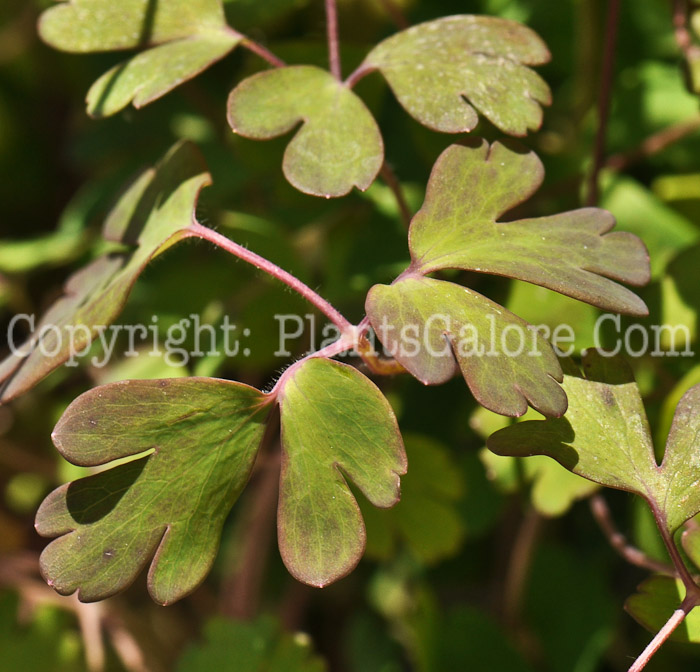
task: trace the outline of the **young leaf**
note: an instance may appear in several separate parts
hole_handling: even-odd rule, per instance
[[[447,17],[414,26],[383,41],[369,53],[363,64],[366,69],[379,70],[387,80],[401,105],[419,122],[435,130],[450,133],[470,131],[478,124],[478,111],[505,133],[522,136],[540,127],[542,120],[541,106],[551,103],[550,89],[538,74],[526,66],[548,63],[550,55],[544,43],[532,30],[514,21],[494,17],[463,15]]]
[[[562,381],[562,373],[557,359],[548,343],[525,322],[476,292],[449,282],[421,277],[407,276],[390,286],[378,285],[369,290],[366,306],[367,313],[379,338],[394,358],[426,385],[444,383],[460,369],[470,389],[480,404],[502,415],[519,416],[526,412],[528,403],[545,415],[561,416],[566,410],[566,397],[556,381]]]
[[[220,0],[170,0],[166,4],[154,0],[71,0],[51,8],[42,15],[39,25],[40,35],[48,44],[60,50],[77,53],[96,52],[157,46],[107,71],[92,87],[88,95],[88,113],[97,118],[116,113],[133,101],[135,107],[141,107],[164,95],[184,81],[192,78],[234,49],[244,38],[227,26]]]
[[[686,520],[700,512],[700,492],[697,460],[700,438],[700,386],[695,386],[679,402],[666,446],[663,462],[659,467],[655,459],[648,423],[640,395],[630,370],[618,359],[611,359],[596,351],[588,351],[583,359],[585,378],[575,371],[567,372],[563,386],[569,398],[567,417],[519,423],[496,432],[487,441],[488,448],[499,455],[527,456],[532,455],[548,455],[574,473],[605,486],[634,492],[648,501],[660,524],[672,535]]]
[[[34,336],[12,353],[0,366],[0,401],[5,402],[25,392],[75,354],[82,352],[106,325],[110,324],[121,311],[136,280],[150,261],[170,246],[187,236],[187,230],[193,221],[197,199],[202,188],[211,182],[196,148],[188,143],[180,143],[171,150],[156,168],[145,171],[123,195],[108,217],[104,229],[104,237],[109,240],[138,247],[130,254],[109,254],[99,258],[69,278],[65,286],[64,295],[50,308],[36,328]]]
[[[92,476],[61,486],[47,497],[36,515],[36,528],[42,536],[57,537],[41,554],[41,571],[49,583],[62,595],[78,591],[79,599],[87,602],[102,599],[127,588],[150,561],[148,583],[150,595],[160,604],[172,603],[198,587],[210,569],[217,551],[222,524],[249,478],[267,418],[264,394],[243,384],[212,379],[192,378],[147,381],[128,381],[101,386],[82,395],[70,405],[55,428],[52,439],[63,456],[75,465],[93,466],[152,452]]]
[[[348,574],[359,561],[365,546],[365,530],[359,508],[344,479],[350,478],[373,505],[383,508],[392,507],[399,500],[399,476],[406,473],[406,457],[395,417],[389,404],[375,385],[354,368],[326,359],[312,358],[299,365],[291,372],[280,393],[281,430],[283,455],[278,516],[278,532],[280,551],[285,564],[295,578],[310,585],[322,587]]]
[[[547,217],[505,222],[498,221],[502,215],[532,195],[543,181],[543,166],[534,153],[496,142],[489,146],[485,140],[468,147],[453,145],[443,152],[433,168],[423,207],[413,219],[410,229],[410,249],[415,270],[423,274],[449,268],[456,268],[511,277],[548,288],[607,310],[635,315],[648,315],[647,307],[636,295],[612,280],[641,286],[649,281],[649,258],[643,243],[634,235],[623,232],[608,233],[616,222],[609,212],[595,208],[587,208]]]
[[[638,592],[630,596],[625,603],[625,610],[641,625],[651,632],[656,633],[661,629],[676,609],[680,607],[685,595],[685,588],[681,580],[666,576],[657,575],[647,579],[637,588]],[[675,641],[682,642],[700,643],[700,613],[696,608],[688,613],[683,621],[672,633],[668,639]]]
[[[301,126],[285,151],[283,169],[287,180],[300,191],[317,196],[336,197],[345,195],[355,186],[361,190],[368,189],[382,166],[384,153],[383,142],[376,122],[359,97],[329,73],[319,68],[310,66],[293,66],[259,73],[245,80],[231,92],[228,105],[228,121],[234,132],[253,139],[269,139],[288,133],[301,122]]]

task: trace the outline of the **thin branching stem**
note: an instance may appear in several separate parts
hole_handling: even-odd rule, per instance
[[[649,644],[636,660],[630,668],[628,672],[641,672],[646,666],[653,656],[683,621],[695,604],[684,607],[685,601],[671,616],[664,626],[660,629]]]
[[[325,0],[329,57],[330,70],[334,77],[340,81],[342,80],[342,72],[339,45],[338,23],[337,14],[337,8],[335,0]]]
[[[244,261],[252,265],[282,282],[298,293],[321,312],[338,328],[341,333],[354,333],[355,329],[345,317],[326,300],[300,280],[274,263],[236,243],[215,231],[196,222],[189,227],[189,236],[207,240]]]
[[[595,494],[589,500],[590,508],[593,516],[614,550],[629,563],[648,570],[671,576],[679,576],[673,566],[653,559],[629,543],[625,537],[616,527],[607,503],[602,494]]]
[[[604,165],[607,132],[612,94],[615,58],[618,34],[620,14],[620,0],[609,0],[606,24],[603,59],[598,104],[598,127],[595,142],[592,168],[589,176],[586,200],[587,205],[592,206],[597,204],[599,197],[599,174]]]

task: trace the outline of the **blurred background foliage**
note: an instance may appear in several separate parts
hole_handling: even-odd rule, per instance
[[[216,567],[200,590],[174,606],[161,609],[149,601],[143,582],[104,603],[89,606],[55,595],[36,573],[43,543],[33,530],[33,515],[42,497],[76,473],[51,447],[50,430],[69,402],[94,384],[127,378],[215,374],[265,388],[290,360],[278,355],[278,314],[313,312],[286,289],[201,242],[170,250],[139,279],[121,322],[149,324],[156,313],[160,332],[194,313],[206,324],[220,324],[224,317],[250,331],[237,357],[205,357],[182,363],[147,357],[114,359],[108,367],[63,368],[15,403],[0,409],[0,645],[2,670],[180,670],[384,672],[464,670],[582,672],[625,670],[650,637],[621,610],[625,599],[646,574],[617,557],[591,516],[586,500],[595,488],[543,458],[526,462],[484,454],[484,437],[508,421],[478,408],[462,380],[428,389],[407,376],[378,381],[398,414],[411,464],[399,506],[386,512],[363,506],[368,530],[367,555],[353,575],[320,592],[297,583],[285,572],[276,548],[274,531],[275,475],[262,464],[227,523]],[[225,100],[234,84],[264,65],[241,49],[155,104],[99,122],[87,118],[82,102],[89,85],[121,56],[72,56],[51,51],[36,38],[36,18],[51,0],[2,0],[0,12],[0,325],[4,335],[16,313],[40,313],[58,294],[67,275],[96,255],[101,221],[125,181],[158,158],[177,138],[190,138],[203,150],[215,181],[200,204],[199,218],[300,276],[356,322],[362,317],[365,294],[374,283],[390,281],[408,259],[405,230],[390,191],[379,181],[365,193],[330,201],[299,194],[282,178],[280,163],[286,138],[260,144],[232,135],[225,121]],[[640,292],[652,310],[642,327],[665,323],[687,326],[689,337],[675,349],[696,349],[700,308],[700,115],[697,97],[688,87],[666,0],[623,1],[601,203],[616,215],[620,228],[640,234],[651,252],[653,282]],[[541,131],[523,140],[538,152],[548,169],[545,185],[517,216],[549,214],[581,205],[593,150],[607,2],[603,0],[392,0],[413,23],[454,13],[487,13],[522,21],[540,33],[552,50],[552,62],[541,70],[555,97]],[[224,0],[230,22],[292,63],[327,63],[322,0]],[[382,126],[388,157],[414,210],[420,205],[429,171],[441,150],[457,139],[427,131],[404,113],[376,74],[357,87]],[[463,274],[465,282],[535,324],[572,324],[577,350],[593,344],[597,310],[540,288],[486,276]],[[660,448],[676,403],[685,390],[700,380],[698,356],[646,356],[632,360]],[[339,0],[344,71],[347,75],[373,44],[396,29],[384,0]],[[605,494],[621,532],[651,557],[664,556],[648,511],[622,492]],[[648,670],[698,670],[700,647],[668,643]],[[306,351],[317,334],[307,332],[292,345],[296,356]],[[498,133],[484,121],[475,132],[492,140]],[[609,323],[602,338],[611,346],[619,336]],[[659,340],[661,354],[672,345],[668,332]],[[640,348],[638,328],[629,346]]]

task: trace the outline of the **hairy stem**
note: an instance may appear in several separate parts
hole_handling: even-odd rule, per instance
[[[600,494],[595,494],[589,500],[590,508],[594,518],[605,535],[613,549],[630,564],[652,571],[672,576],[678,575],[674,567],[666,563],[660,562],[648,556],[637,548],[629,544],[624,535],[619,531],[615,525],[605,498]]]
[[[400,183],[396,175],[390,165],[385,161],[380,172],[383,180],[393,193],[406,228],[410,226],[411,220],[413,215],[406,200]]]
[[[329,57],[330,70],[334,77],[340,81],[342,80],[341,64],[339,46],[337,9],[335,0],[325,0]]]
[[[261,270],[282,282],[298,293],[321,312],[338,328],[341,333],[354,333],[354,328],[346,318],[329,303],[304,283],[291,274],[264,258],[236,243],[215,231],[195,222],[188,229],[190,237],[194,237],[207,240],[237,257]]]
[[[597,204],[599,197],[599,174],[604,164],[605,147],[611,100],[615,58],[620,14],[620,0],[609,0],[606,24],[606,30],[604,46],[604,53],[598,104],[598,128],[594,148],[593,165],[589,178],[586,202],[589,206]]]
[[[685,599],[683,604],[675,611],[663,627],[659,631],[629,669],[629,672],[639,672],[644,669],[653,656],[674,631],[682,622],[695,605],[694,601],[687,605]]]

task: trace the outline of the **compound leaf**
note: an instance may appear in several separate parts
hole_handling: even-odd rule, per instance
[[[366,309],[372,325],[379,338],[391,355],[424,384],[437,384],[445,382],[460,370],[477,401],[487,408],[503,415],[519,416],[525,413],[528,403],[545,415],[561,416],[566,410],[566,397],[557,382],[563,380],[560,365],[549,344],[527,323],[476,292],[449,282],[416,276],[407,276],[390,286],[376,285],[369,291]]]
[[[155,0],[71,0],[51,8],[42,15],[39,25],[40,36],[50,45],[61,50],[75,53],[98,52],[156,46],[109,70],[93,85],[88,95],[88,112],[95,117],[113,115],[131,102],[138,108],[162,96],[183,82],[192,78],[228,53],[242,41],[243,37],[227,26],[220,0],[170,0],[166,3]]]
[[[12,353],[0,366],[0,401],[5,402],[25,392],[71,357],[83,352],[106,325],[110,324],[121,311],[137,278],[152,259],[173,244],[187,236],[187,230],[193,221],[199,192],[211,181],[197,150],[189,143],[180,143],[172,149],[158,166],[143,173],[124,194],[107,218],[103,235],[107,240],[138,247],[130,254],[110,254],[102,256],[69,278],[65,286],[64,295],[46,313],[27,342],[13,349]]]
[[[656,633],[661,629],[676,609],[680,607],[685,595],[685,588],[681,580],[670,577],[657,575],[647,579],[637,588],[638,592],[630,596],[625,603],[625,610],[641,625],[651,632]],[[686,616],[682,623],[674,630],[669,639],[680,642],[700,643],[700,611],[693,609]]]
[[[228,105],[229,124],[235,132],[252,139],[269,139],[288,133],[301,122],[301,126],[285,151],[283,169],[287,180],[300,191],[318,196],[333,197],[346,195],[354,186],[366,190],[374,180],[382,166],[384,153],[383,142],[376,122],[362,101],[348,88],[326,71],[312,66],[292,66],[259,73],[243,81],[231,93]]]
[[[563,385],[569,399],[569,407],[566,417],[541,421],[527,421],[497,431],[487,441],[488,448],[498,455],[528,456],[533,455],[548,455],[574,473],[605,486],[634,492],[646,499],[657,513],[657,520],[672,534],[687,520],[700,511],[699,468],[700,386],[694,386],[679,402],[666,446],[663,462],[659,467],[656,462],[647,419],[639,392],[629,369],[620,359],[612,359],[592,350],[586,353],[583,361],[585,377],[569,366]]]
[[[433,168],[423,207],[413,220],[410,229],[410,249],[415,270],[423,274],[449,268],[456,268],[511,277],[548,288],[607,310],[636,315],[647,315],[648,311],[643,301],[613,280],[641,286],[649,281],[649,257],[640,238],[625,232],[608,233],[616,223],[611,213],[597,208],[587,208],[547,217],[505,222],[498,221],[503,214],[532,195],[543,181],[543,167],[537,155],[497,142],[490,146],[485,140],[468,147],[453,145],[443,152]]]
[[[373,505],[383,508],[392,507],[399,500],[399,476],[406,473],[406,455],[393,411],[377,387],[354,368],[327,359],[311,358],[290,371],[279,396],[283,453],[278,516],[278,533],[281,555],[290,573],[299,580],[310,585],[321,587],[346,575],[355,567],[365,548],[365,530],[359,508],[345,480],[349,477]]]
[[[541,77],[527,66],[547,63],[550,56],[545,44],[532,30],[514,21],[494,17],[462,15],[447,17],[414,26],[383,41],[369,53],[363,64],[365,68],[381,71],[401,104],[417,121],[437,131],[456,133],[472,130],[478,123],[478,111],[505,133],[522,136],[540,127],[542,120],[541,106],[552,102],[549,88]]]
[[[240,383],[202,378],[119,382],[103,386],[85,393],[70,405],[54,430],[53,440],[60,453],[73,464],[89,467],[153,452],[58,488],[45,499],[36,515],[36,528],[42,536],[57,537],[41,554],[41,570],[48,582],[62,595],[78,591],[78,598],[87,602],[102,599],[127,588],[150,561],[148,583],[150,595],[160,604],[168,604],[191,592],[202,582],[214,562],[224,521],[247,481],[263,434],[267,415],[264,394]]]

